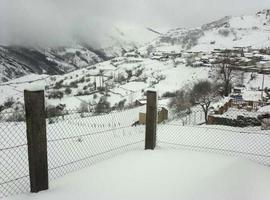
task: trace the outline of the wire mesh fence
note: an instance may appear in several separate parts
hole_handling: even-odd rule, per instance
[[[49,175],[51,179],[53,179],[75,170],[88,166],[101,160],[107,159],[120,153],[126,152],[130,150],[143,149],[144,133],[144,126],[133,124],[138,120],[139,112],[142,108],[134,108],[134,109],[107,114],[94,116],[89,113],[83,113],[72,110],[69,110],[65,116],[57,116],[61,119],[55,119],[56,122],[49,124],[47,129],[48,135],[48,155]]]
[[[26,135],[26,123],[22,120],[24,115],[25,115],[23,111],[18,111],[16,112],[1,112],[0,115],[0,198],[1,198],[9,194],[15,194],[27,191],[29,191],[29,183],[28,160],[27,142]]]
[[[270,123],[269,116],[264,113],[256,111],[248,111],[241,109],[230,108],[230,109],[222,114],[208,114],[207,125],[205,122],[203,111],[198,110],[194,111],[187,115],[158,125],[157,142],[160,147],[175,149],[193,150],[216,153],[220,153],[231,156],[235,156],[240,158],[252,160],[265,165],[270,165]]]
[[[55,112],[54,110],[47,110],[46,116],[47,136],[48,164],[49,179],[51,180],[62,176],[70,172],[75,171],[102,160],[108,159],[116,155],[133,150],[144,148],[145,132],[145,126],[139,124],[145,124],[145,106],[103,114],[97,114],[80,110],[63,110]],[[251,109],[245,109],[237,107],[231,107],[223,110],[225,112],[208,112],[208,117],[205,119],[205,113],[200,109],[191,109],[189,113],[185,113],[181,116],[170,118],[164,121],[162,109],[158,111],[157,145],[162,148],[191,150],[218,153],[231,156],[235,156],[244,159],[249,159],[265,165],[270,165],[270,115]],[[5,196],[29,191],[28,153],[27,148],[25,116],[24,110],[23,111],[11,112],[0,113],[0,165],[0,198]]]
[[[49,178],[51,180],[64,175],[68,173],[88,166],[99,161],[110,158],[116,155],[132,150],[143,149],[144,143],[144,126],[137,124],[139,112],[146,107],[139,107],[129,110],[119,111],[101,115],[93,115],[92,113],[80,112],[77,110],[68,110],[52,115],[47,115],[46,124],[47,122],[47,141]],[[18,113],[11,112],[9,113],[1,113],[0,118],[0,194],[0,198],[7,196],[30,191],[27,142],[26,133],[26,125],[24,121],[14,117],[19,114],[25,116],[24,112]]]

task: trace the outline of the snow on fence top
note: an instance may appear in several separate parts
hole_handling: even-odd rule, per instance
[[[45,81],[41,81],[37,82],[34,82],[29,84],[25,86],[25,90],[30,91],[34,91],[32,92],[36,91],[40,91],[45,90]]]

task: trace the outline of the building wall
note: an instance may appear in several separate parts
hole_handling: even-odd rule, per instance
[[[163,122],[163,121],[168,119],[168,110],[164,108],[162,108],[161,111],[158,112],[158,117],[157,122],[159,123]],[[141,113],[140,111],[139,116],[139,124],[145,124],[146,122],[146,113]]]

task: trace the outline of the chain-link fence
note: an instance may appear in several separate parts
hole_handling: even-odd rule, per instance
[[[26,125],[23,120],[25,115],[23,111],[18,111],[16,112],[1,112],[0,115],[0,198],[1,198],[9,194],[15,194],[27,191],[30,189],[29,184],[28,158],[27,144],[26,131]]]
[[[193,111],[189,114],[158,125],[157,138],[158,146],[167,148],[178,149],[202,151],[216,153],[220,153],[231,156],[236,156],[245,159],[249,159],[265,165],[270,165],[270,116],[264,113],[253,110],[248,111],[244,109],[230,108],[222,114],[208,114],[207,123],[205,123],[204,112],[200,110]]]
[[[49,177],[50,180],[85,167],[97,162],[131,150],[144,149],[145,131],[145,126],[140,124],[149,123],[145,117],[145,106],[119,111],[115,111],[105,114],[97,114],[80,110],[47,110],[46,122],[47,130],[48,167]],[[227,106],[215,111],[206,113],[199,107],[193,108],[187,113],[181,113],[176,117],[166,119],[167,111],[163,107],[157,114],[157,145],[162,148],[192,150],[215,153],[219,153],[230,156],[234,156],[244,159],[249,159],[265,165],[270,165],[270,115],[257,109],[246,107],[242,107],[224,104]],[[1,112],[0,119],[0,165],[0,197],[29,191],[30,189],[28,166],[28,157],[26,133],[25,114],[22,110],[17,112]],[[153,127],[151,134],[155,135]],[[156,116],[154,113],[152,119]]]
[[[140,111],[144,111],[146,107],[138,107],[133,109],[121,111],[116,111],[108,114],[96,115],[86,112],[81,112],[77,110],[68,110],[61,112],[47,114],[47,136],[48,164],[49,176],[50,180],[100,161],[131,150],[144,149],[144,134],[145,128],[137,123]],[[9,195],[30,191],[26,129],[26,125],[24,121],[24,113],[14,112],[9,113],[1,113],[0,122],[0,183],[0,198]],[[18,115],[21,117],[19,121]]]
[[[143,149],[144,142],[144,134],[145,128],[143,126],[135,124],[137,120],[138,122],[139,112],[142,108],[136,108],[128,110],[110,113],[111,114],[99,115],[94,116],[90,113],[84,113],[71,110],[68,110],[65,115],[54,117],[54,119],[48,119],[49,123],[47,127],[48,141],[48,155],[49,175],[51,179],[61,176],[67,173],[90,165],[98,161],[106,159],[118,154],[137,149]]]

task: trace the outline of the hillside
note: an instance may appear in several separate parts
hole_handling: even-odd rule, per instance
[[[100,63],[62,75],[56,75],[52,76],[44,75],[30,75],[10,81],[4,84],[0,85],[0,92],[3,94],[0,99],[0,104],[4,105],[7,100],[12,97],[14,101],[23,102],[23,90],[33,83],[41,83],[45,85],[47,102],[47,106],[51,105],[56,106],[63,103],[67,109],[77,109],[86,105],[93,109],[100,102],[104,101],[108,102],[111,108],[118,109],[131,106],[135,104],[137,100],[144,101],[145,97],[145,91],[149,88],[154,88],[159,92],[160,104],[167,104],[169,99],[174,92],[186,86],[191,86],[197,81],[203,79],[207,79],[212,81],[216,81],[216,69],[210,66],[205,65],[197,66],[191,66],[187,61],[190,57],[170,57],[166,59],[144,58],[140,57],[135,53],[132,58],[130,53],[122,57],[118,57],[111,60]],[[255,90],[261,87],[262,79],[262,75],[257,73],[249,72],[235,71],[232,82],[233,86],[244,85],[247,90]],[[269,85],[270,78],[265,75],[265,86]],[[195,59],[200,59],[200,55],[196,55]],[[209,59],[211,59],[212,54],[208,54]],[[262,92],[258,92],[259,97]]]
[[[48,48],[34,47],[12,46],[0,46],[0,82],[5,82],[9,80],[33,73],[36,74],[50,74],[48,75],[63,74],[78,69],[86,67],[124,54],[146,44],[148,42],[155,38],[158,34],[153,32],[153,31],[143,27],[129,26],[121,24],[113,26],[109,32],[100,33],[101,38],[98,44],[92,45],[88,44],[87,42],[74,40],[74,44],[70,46]]]
[[[258,48],[269,47],[270,43],[270,10],[263,10],[253,15],[233,16],[228,16],[213,22],[205,24],[200,27],[195,28],[191,29],[181,28],[172,29],[165,34],[159,37],[148,46],[141,49],[142,53],[146,51],[147,47],[151,46],[158,51],[165,51],[165,52],[186,50],[191,51],[204,51],[208,52],[217,49],[224,49],[228,48],[231,49],[234,47],[245,47],[250,46],[253,48]]]
[[[121,35],[117,37],[103,37],[109,40],[103,42],[103,48],[97,51],[86,45],[81,45],[71,48],[46,49],[45,51],[24,49],[16,50],[12,48],[1,48],[3,52],[14,51],[19,53],[7,54],[18,56],[10,61],[6,61],[1,64],[7,66],[3,72],[14,77],[26,76],[0,84],[0,92],[3,94],[0,99],[0,105],[5,103],[12,96],[14,101],[23,102],[23,90],[33,82],[44,82],[48,105],[56,106],[62,104],[71,109],[78,108],[86,105],[92,109],[100,102],[108,102],[111,109],[115,109],[132,106],[145,99],[145,91],[149,88],[154,88],[158,91],[161,104],[165,104],[169,101],[168,97],[175,95],[175,91],[187,86],[192,86],[197,80],[207,79],[213,82],[219,81],[216,75],[218,65],[225,55],[229,53],[234,71],[232,82],[233,87],[238,86],[245,87],[249,95],[251,90],[257,92],[257,96],[260,98],[263,77],[261,73],[263,68],[264,73],[270,74],[269,64],[270,60],[270,45],[266,42],[270,29],[270,13],[267,9],[254,15],[238,17],[226,17],[220,20],[204,25],[200,28],[191,30],[185,29],[174,29],[164,35],[150,28],[140,29],[136,32],[134,27],[127,26],[124,33],[119,27],[112,30],[112,35]],[[35,58],[32,68],[19,61],[19,58],[28,56],[32,54],[28,59]],[[138,49],[154,35],[158,35],[158,38]],[[269,83],[270,79],[265,75],[265,88]],[[258,43],[258,41],[262,41],[261,46],[251,46]],[[228,51],[223,49],[221,44],[227,45]],[[216,42],[206,43],[207,38]],[[125,46],[127,50],[122,49],[121,45]],[[45,73],[50,75],[34,75]],[[1,58],[7,60],[7,55]],[[11,67],[10,63],[15,63]]]
[[[103,58],[92,51],[84,47],[79,46],[72,48],[65,48],[43,49],[20,47],[16,46],[4,47],[2,46],[0,49],[0,69],[2,73],[0,75],[0,81],[4,82],[9,80],[33,73],[38,74],[63,74],[67,72],[99,62],[103,61]]]

